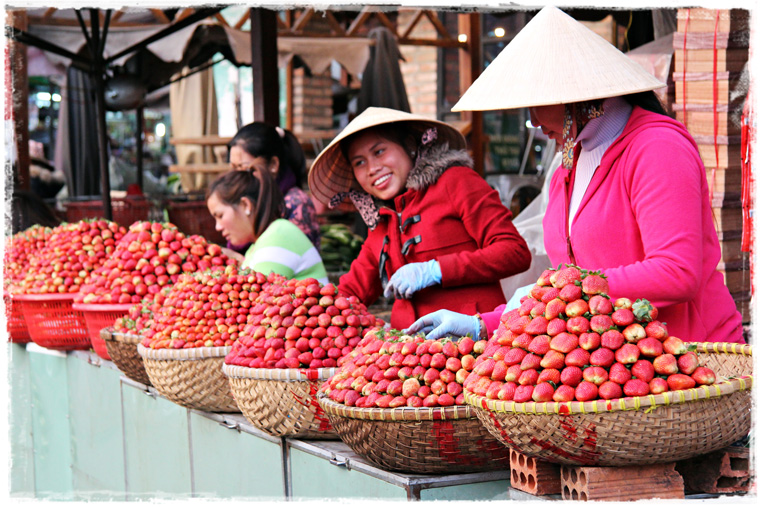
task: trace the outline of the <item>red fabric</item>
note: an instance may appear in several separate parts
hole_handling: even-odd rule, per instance
[[[358,257],[353,263],[349,272],[340,278],[339,292],[346,295],[355,295],[368,305],[374,303],[383,292],[379,272],[379,260],[384,240],[388,236],[386,273],[389,279],[398,268],[408,263],[438,260],[442,274],[441,284],[417,292],[411,300],[396,300],[391,313],[391,327],[404,330],[418,318],[436,310],[445,309],[473,315],[478,312],[488,311],[506,302],[498,280],[526,270],[530,264],[530,251],[512,223],[510,211],[502,205],[498,195],[474,170],[464,167],[452,167],[443,172],[436,183],[422,190],[408,190],[395,199],[395,206],[399,214],[387,207],[380,208],[381,222],[368,236]],[[411,246],[405,256],[400,252],[404,242],[419,235],[422,242]],[[401,232],[400,225],[414,215],[420,215],[420,222],[409,225]]]
[[[683,125],[672,119],[635,107],[623,133],[608,149],[591,181],[572,224],[571,245],[578,265],[587,269],[600,269],[608,276],[611,297],[646,298],[659,308],[659,320],[666,322],[669,332],[687,341],[722,341],[743,343],[741,317],[720,273],[715,270],[721,256],[711,210],[704,166],[699,156],[696,144]],[[565,193],[566,169],[558,168],[552,179],[547,210],[543,221],[545,248],[553,265],[568,262],[566,228],[568,204]]]

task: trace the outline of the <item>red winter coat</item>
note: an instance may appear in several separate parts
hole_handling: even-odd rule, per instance
[[[384,285],[398,268],[408,263],[423,262],[435,259],[441,264],[442,284],[420,290],[409,300],[397,299],[392,308],[391,327],[403,330],[420,317],[442,308],[471,315],[483,311],[489,311],[505,301],[499,280],[526,270],[530,266],[531,257],[528,247],[513,225],[511,212],[502,204],[497,193],[472,168],[461,166],[470,162],[465,152],[449,151],[427,156],[424,164],[416,166],[410,173],[406,191],[394,199],[396,212],[388,207],[379,208],[380,220],[376,228],[370,232],[357,259],[352,263],[350,271],[341,277],[338,289],[341,294],[357,296],[368,307],[382,295]],[[385,252],[384,270],[381,281],[381,252]]]

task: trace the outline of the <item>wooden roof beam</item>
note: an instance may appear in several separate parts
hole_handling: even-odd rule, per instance
[[[349,36],[354,36],[356,33],[363,25],[372,15],[371,7],[364,7],[359,14],[354,20],[351,24],[345,34]]]
[[[402,35],[401,34],[400,39],[407,39],[416,26],[422,18],[424,14],[424,10],[418,9],[415,14],[413,19]]]
[[[314,14],[315,12],[313,8],[308,8],[301,12],[291,27],[291,31],[294,33],[299,33],[303,31],[308,22]]]
[[[438,17],[436,12],[429,10],[424,10],[425,14],[434,26],[439,35],[446,39],[453,39],[453,38],[446,29],[445,27]]]
[[[330,10],[325,11],[325,16],[328,23],[332,29],[335,34],[339,36],[346,36],[346,31],[340,24]]]
[[[148,9],[159,22],[167,24],[171,22],[164,12],[160,9]],[[123,11],[119,11],[120,13]]]
[[[235,23],[234,28],[239,30],[242,29],[243,25],[250,19],[250,10],[246,9],[244,15]],[[279,17],[278,18],[278,25],[280,24]]]

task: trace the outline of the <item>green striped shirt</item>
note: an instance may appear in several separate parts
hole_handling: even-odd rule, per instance
[[[242,266],[266,274],[273,272],[289,278],[301,279],[314,278],[324,285],[328,282],[327,273],[319,253],[309,239],[298,227],[288,220],[284,219],[278,219],[272,222],[253,245],[247,250]]]

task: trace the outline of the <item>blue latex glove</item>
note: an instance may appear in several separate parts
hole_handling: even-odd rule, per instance
[[[421,332],[426,333],[426,339],[434,340],[449,335],[463,336],[470,334],[474,340],[478,339],[480,332],[480,323],[477,317],[458,313],[448,310],[439,310],[422,317],[415,322],[403,332],[409,334]]]
[[[435,260],[430,261],[406,264],[397,270],[392,276],[385,288],[384,295],[388,299],[392,294],[396,299],[410,299],[415,292],[430,286],[441,282],[441,271],[439,263]]]

